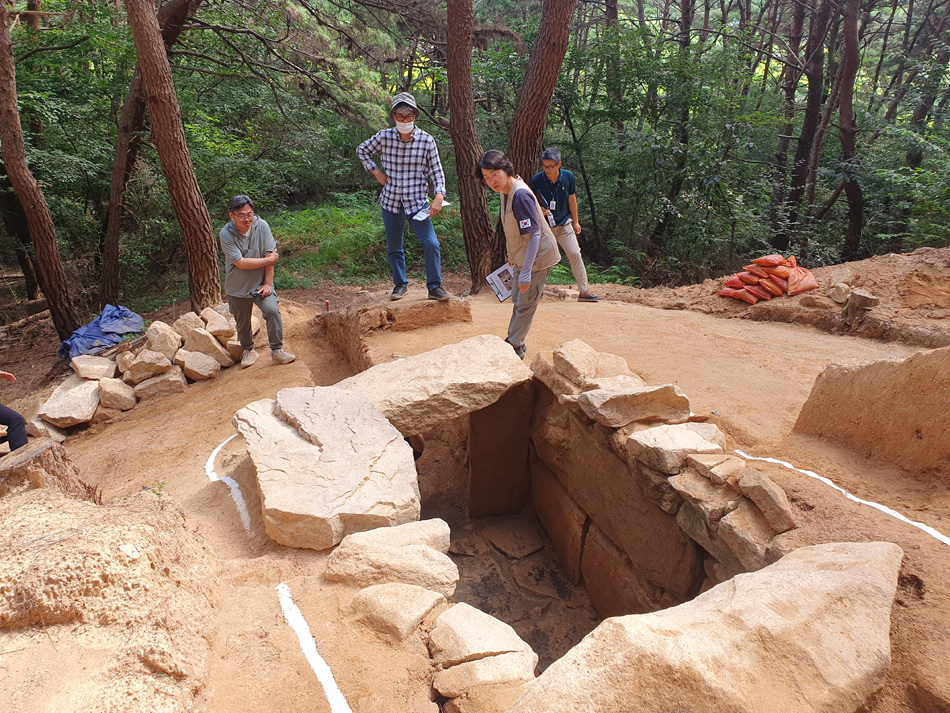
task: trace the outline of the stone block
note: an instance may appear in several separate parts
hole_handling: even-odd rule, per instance
[[[513,652],[533,653],[531,647],[521,639],[511,626],[465,603],[458,603],[439,615],[429,636],[428,644],[431,656],[435,663],[446,668],[470,661]]]
[[[581,578],[581,555],[588,518],[585,512],[571,499],[563,485],[538,459],[531,459],[531,492],[533,508],[549,537],[571,584],[578,584]]]
[[[537,353],[531,363],[531,370],[535,378],[542,382],[556,397],[567,395],[575,395],[581,393],[581,388],[555,370],[553,363],[547,360],[542,353]]]
[[[442,519],[435,518],[408,522],[400,525],[380,527],[346,535],[351,544],[358,544],[362,546],[404,547],[411,545],[424,545],[444,554],[448,552],[451,544],[451,533],[448,524]]]
[[[692,503],[695,508],[699,511],[708,528],[715,530],[719,522],[725,515],[738,507],[742,499],[739,490],[733,486],[728,484],[717,486],[694,470],[688,468],[680,474],[669,479],[669,483],[680,495],[684,499]]]
[[[380,412],[405,436],[424,433],[441,424],[482,409],[497,401],[512,388],[531,379],[532,373],[501,338],[491,335],[481,335],[404,359],[400,361],[379,364],[361,373],[337,383],[335,387],[366,395]]]
[[[146,332],[146,349],[155,352],[161,353],[170,362],[173,360],[175,353],[181,345],[181,337],[172,327],[161,321],[156,320],[151,324]]]
[[[82,355],[71,359],[70,365],[74,372],[80,377],[84,379],[97,380],[114,377],[116,375],[117,369],[115,362],[107,358],[89,355]]]
[[[139,400],[145,400],[169,394],[180,393],[185,390],[186,382],[184,375],[180,367],[171,365],[168,371],[140,382],[134,387],[134,391]]]
[[[851,287],[845,283],[838,283],[829,290],[829,297],[835,302],[839,304],[843,304],[847,303],[852,291]]]
[[[669,606],[679,603],[682,599],[665,594],[662,589],[650,584],[632,564],[630,558],[599,529],[596,524],[591,524],[584,546],[581,567],[591,604],[602,618],[654,611],[665,606]]]
[[[121,373],[124,374],[129,371],[131,363],[135,360],[136,356],[134,352],[128,350],[117,353],[115,361],[116,365]]]
[[[470,690],[487,686],[509,685],[529,682],[533,680],[538,658],[535,653],[518,652],[492,656],[467,662],[436,672],[433,678],[432,687],[442,695],[451,698],[457,698],[464,695]]]
[[[182,369],[186,377],[195,381],[205,380],[215,378],[221,369],[221,365],[214,357],[198,352],[189,352],[183,363]]]
[[[184,343],[184,348],[189,351],[200,352],[212,357],[224,368],[232,366],[235,362],[221,343],[210,333],[204,329],[199,328],[191,331]]]
[[[256,470],[266,533],[273,539],[284,545],[322,550],[337,544],[348,534],[416,521],[419,517],[420,499],[411,447],[364,395],[332,387],[281,389],[276,401],[268,399],[251,403],[236,413],[232,423],[245,437],[247,449]]]
[[[694,454],[687,457],[686,461],[688,466],[693,468],[701,475],[717,485],[723,485],[727,483],[734,483],[737,475],[746,466],[745,461],[737,457],[724,454],[716,454],[708,455]]]
[[[675,518],[658,507],[645,493],[638,479],[627,463],[614,454],[604,433],[587,427],[575,416],[556,405],[545,410],[532,435],[538,457],[558,478],[571,498],[630,558],[633,565],[645,579],[671,592],[677,597],[685,600],[699,583],[694,580],[701,571],[701,562],[694,544],[676,525]]]
[[[133,384],[138,384],[146,380],[169,371],[173,366],[171,361],[163,353],[143,348],[129,365],[129,371],[123,374],[123,377],[127,374]]]
[[[635,421],[656,421],[668,423],[685,423],[690,413],[689,400],[677,386],[669,384],[662,386],[612,390],[603,388],[585,391],[578,396],[577,403],[589,418],[610,428],[619,428]]]
[[[172,327],[182,340],[186,340],[192,330],[205,327],[205,323],[197,313],[191,311],[180,316],[172,325]]]
[[[763,515],[753,503],[744,499],[739,507],[721,519],[719,523],[718,534],[740,561],[747,571],[753,572],[765,567],[768,563],[766,556],[769,542],[776,533],[772,531]]]
[[[203,309],[200,316],[207,326],[203,327],[211,334],[217,338],[222,344],[226,344],[228,340],[234,336],[236,332],[235,328],[228,321],[226,317],[210,307]]]
[[[417,586],[395,582],[367,587],[360,591],[351,601],[350,606],[356,618],[371,629],[400,641],[405,639],[435,607],[445,602],[445,598],[442,594]]]
[[[655,469],[674,476],[680,472],[688,455],[697,453],[701,454],[722,453],[724,441],[718,428],[714,424],[694,423],[663,425],[632,433],[627,439],[627,451],[631,464],[638,460]]]
[[[801,548],[764,570],[736,577],[679,606],[651,613],[607,619],[564,656],[552,664],[509,709],[510,713],[576,713],[580,711],[623,711],[627,713],[654,713],[659,710],[744,713],[826,711],[856,711],[864,708],[884,684],[890,664],[891,612],[903,553],[895,544],[879,543],[834,543]]]
[[[574,339],[564,344],[553,352],[553,364],[555,371],[579,386],[596,378],[600,359],[599,353],[580,339]]]
[[[458,569],[452,560],[446,555],[425,545],[409,545],[402,547],[395,547],[379,545],[361,545],[344,539],[329,557],[324,574],[326,580],[360,588],[394,582],[419,586],[439,593],[447,597],[452,597],[459,578]]]
[[[783,533],[796,527],[795,517],[785,491],[767,476],[754,468],[746,468],[739,473],[737,479],[740,491],[755,504],[762,513],[772,530],[778,534]]]
[[[243,355],[244,349],[240,342],[236,339],[230,339],[225,346],[226,350],[231,358],[236,362],[240,361]]]
[[[631,472],[637,477],[644,492],[652,500],[665,512],[675,516],[682,502],[682,498],[670,482],[670,476],[654,469],[641,462],[630,465]]]
[[[738,567],[738,571],[746,571],[730,548],[718,535],[718,529],[711,531],[703,514],[690,502],[684,502],[677,514],[677,523],[683,532],[687,535],[720,563],[731,569]]]
[[[40,408],[37,415],[42,419],[60,428],[65,428],[90,421],[99,405],[99,381],[83,379],[76,374],[72,374],[61,384],[56,389],[50,397]]]
[[[99,391],[100,404],[107,408],[125,411],[132,409],[136,405],[137,401],[134,389],[119,379],[109,378],[104,378],[99,381],[100,393]]]

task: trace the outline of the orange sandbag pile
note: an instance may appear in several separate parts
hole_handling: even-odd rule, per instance
[[[754,304],[761,300],[768,300],[786,293],[794,295],[818,288],[818,283],[811,271],[797,265],[796,256],[784,257],[778,253],[755,259],[740,272],[726,282],[717,294],[724,297],[730,297]]]

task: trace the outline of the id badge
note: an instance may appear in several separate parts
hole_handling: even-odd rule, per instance
[[[556,202],[553,198],[549,203],[549,210],[554,211],[556,206]]]

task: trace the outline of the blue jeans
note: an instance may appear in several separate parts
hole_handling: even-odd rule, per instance
[[[404,213],[396,213],[381,209],[385,231],[389,262],[391,266],[394,285],[407,285],[403,232],[407,217],[412,228],[419,240],[425,255],[426,280],[427,288],[431,290],[441,286],[441,249],[431,219],[420,221],[413,220]]]

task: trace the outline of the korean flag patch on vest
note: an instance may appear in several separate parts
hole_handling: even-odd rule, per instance
[[[522,229],[526,229],[531,227],[532,226],[532,222],[530,218],[528,218],[523,220],[519,221],[519,227]]]

